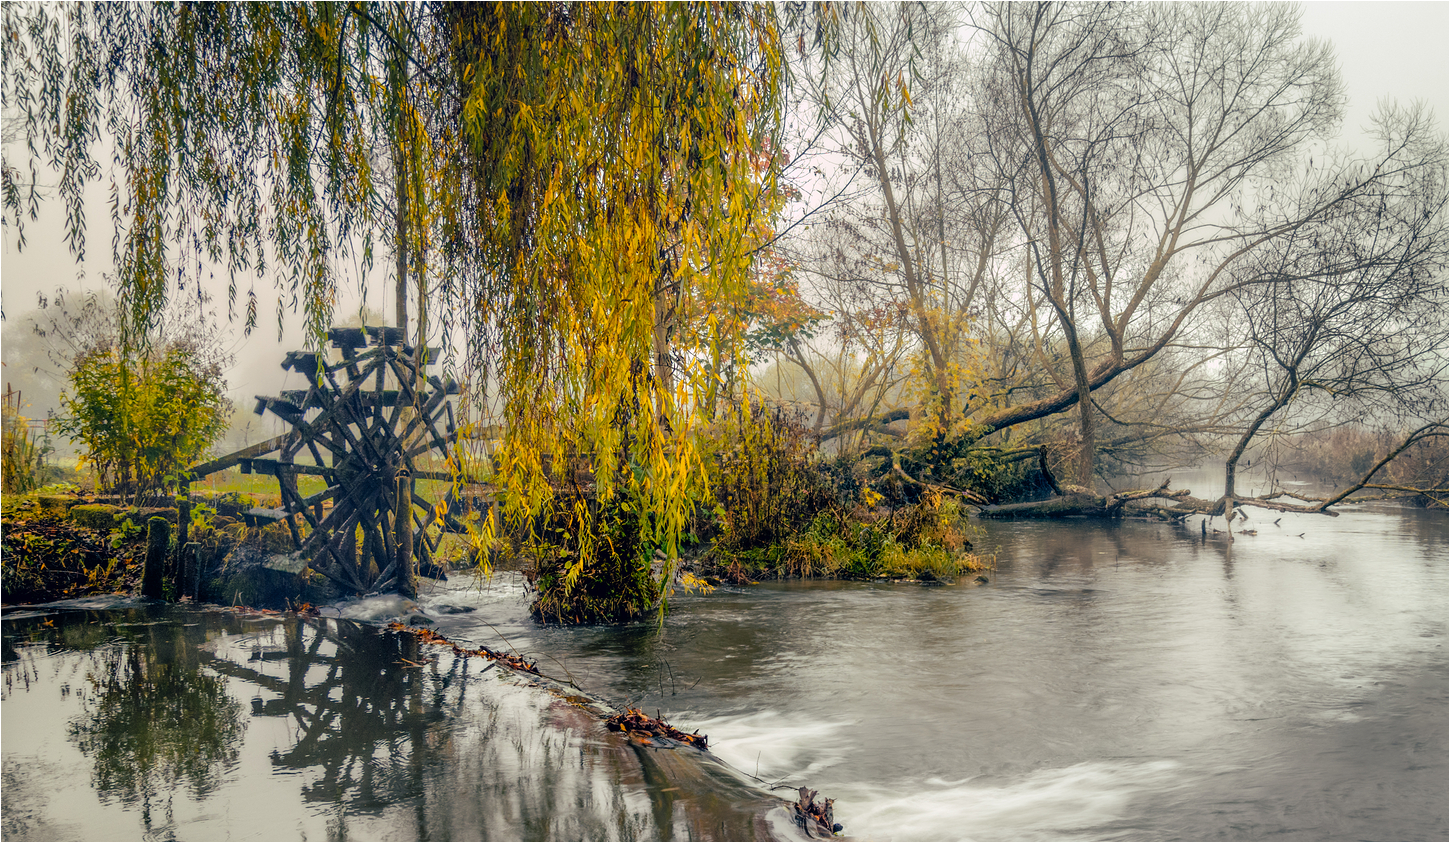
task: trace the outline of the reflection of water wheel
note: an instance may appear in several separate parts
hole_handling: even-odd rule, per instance
[[[289,433],[236,455],[244,473],[263,472],[277,477],[282,506],[275,510],[254,510],[247,514],[254,521],[286,521],[296,550],[312,568],[347,590],[360,594],[393,589],[411,594],[416,567],[429,564],[438,544],[426,529],[433,519],[433,506],[413,490],[417,479],[448,479],[445,472],[416,470],[414,461],[435,450],[444,456],[457,434],[449,395],[458,394],[457,384],[429,376],[414,378],[415,349],[403,345],[403,331],[397,328],[332,329],[328,336],[342,359],[324,364],[319,384],[316,353],[290,352],[282,365],[309,378],[308,389],[284,391],[279,397],[258,397],[257,414],[269,410],[292,427]],[[296,482],[300,474],[323,476],[328,486],[322,491],[303,498]]]

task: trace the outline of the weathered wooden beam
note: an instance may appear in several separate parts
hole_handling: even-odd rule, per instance
[[[405,328],[398,326],[382,326],[380,327],[369,327],[365,329],[372,341],[377,345],[394,346],[403,344],[407,338]]]
[[[259,458],[242,459],[244,466],[244,473],[250,473],[256,471],[276,475],[279,468],[297,473],[321,476],[328,478],[335,477],[336,469],[332,467],[307,465],[300,463],[293,463],[275,459]]]
[[[284,434],[260,443],[247,447],[228,455],[188,468],[186,472],[198,479],[236,465],[245,459],[261,456],[279,449],[285,445],[287,439],[290,434]]]
[[[287,517],[286,509],[255,507],[241,513],[245,524],[253,527],[280,521]]]
[[[298,351],[287,352],[281,365],[284,370],[296,371],[309,376],[310,378],[315,377],[319,367],[319,356],[316,352]]]
[[[368,342],[363,328],[355,328],[335,327],[328,330],[328,337],[332,346],[342,351],[345,356],[351,356],[351,352],[356,349],[366,347]]]

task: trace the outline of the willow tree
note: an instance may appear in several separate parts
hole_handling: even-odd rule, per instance
[[[456,106],[456,197],[444,233],[447,291],[458,310],[467,314],[470,364],[495,380],[506,426],[497,469],[509,519],[541,546],[538,614],[562,620],[637,617],[656,601],[670,576],[680,531],[705,493],[696,422],[713,388],[702,364],[710,337],[729,350],[739,342],[704,303],[727,303],[741,297],[774,194],[771,171],[754,166],[766,138],[779,121],[780,43],[772,6],[702,4],[544,5],[446,7],[452,73],[464,97]],[[556,527],[565,537],[544,550],[539,525]],[[701,313],[705,326],[682,324],[686,313]]]
[[[384,85],[397,16],[388,9],[328,4],[6,4],[3,23],[4,105],[23,125],[28,161],[16,162],[7,147],[3,171],[5,219],[24,244],[24,220],[38,215],[40,166],[54,170],[58,198],[65,207],[67,241],[77,259],[87,252],[86,191],[93,182],[105,185],[115,231],[111,246],[127,337],[143,338],[178,288],[207,282],[218,270],[227,278],[229,302],[242,308],[249,329],[258,318],[255,281],[270,276],[288,304],[303,311],[313,343],[324,337],[340,282],[342,260],[356,254],[369,261],[387,192],[380,183],[374,153],[396,122],[385,116],[398,105]]]
[[[143,338],[175,291],[221,272],[251,327],[259,298],[247,276],[272,277],[288,303],[306,313],[310,345],[321,346],[349,259],[370,269],[377,247],[391,248],[400,323],[414,295],[421,345],[430,289],[465,330],[475,400],[501,399],[506,433],[497,476],[511,521],[539,541],[541,526],[564,521],[566,565],[544,578],[540,607],[552,616],[631,616],[654,603],[668,577],[679,531],[704,488],[694,439],[696,412],[712,385],[698,375],[702,336],[732,355],[739,339],[697,302],[727,301],[741,290],[775,195],[772,168],[755,166],[779,117],[780,45],[773,6],[530,4],[287,4],[5,5],[3,26],[4,104],[23,124],[29,162],[3,162],[4,221],[24,240],[24,221],[39,213],[38,175],[44,166],[56,171],[72,252],[85,255],[85,189],[109,173],[114,258],[129,337]],[[599,597],[583,615],[569,610],[575,594]],[[685,332],[686,313],[704,314]]]

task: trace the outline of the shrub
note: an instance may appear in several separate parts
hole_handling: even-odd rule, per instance
[[[23,520],[7,520],[0,529],[0,550],[5,560],[0,569],[0,592],[5,602],[33,602],[128,590],[139,579],[144,555],[144,543],[115,547],[106,532],[85,529],[49,516]]]
[[[115,344],[103,343],[82,351],[75,359],[68,377],[70,388],[61,398],[66,415],[58,420],[57,430],[85,448],[85,455],[104,488],[137,496],[176,489],[180,470],[197,460],[226,429],[230,406],[217,364],[204,364],[195,349],[186,344],[175,344],[149,353],[125,352]]]
[[[708,457],[712,494],[718,505],[716,512],[722,531],[720,543],[728,548],[742,549],[781,542],[811,522],[817,513],[838,506],[830,480],[812,459],[814,442],[801,416],[754,402],[743,402],[718,424]]]
[[[1342,484],[1359,480],[1369,469],[1402,441],[1403,434],[1385,430],[1375,431],[1346,425],[1323,434],[1297,436],[1282,442],[1288,453],[1281,461],[1284,465],[1331,483]],[[1443,488],[1450,465],[1450,440],[1442,436],[1423,439],[1413,444],[1377,472],[1371,483],[1422,489]],[[1416,495],[1412,501],[1424,507],[1435,503],[1434,499]]]
[[[839,508],[818,512],[806,527],[777,542],[741,548],[717,544],[704,561],[705,572],[740,585],[758,579],[820,578],[949,580],[966,572],[990,568],[990,560],[971,554],[963,519],[955,501],[932,495],[887,515]]]
[[[982,566],[984,561],[970,555],[962,515],[956,502],[929,492],[888,512],[876,506],[884,500],[899,501],[900,496],[886,497],[866,487],[853,472],[848,457],[829,462],[813,459],[814,441],[799,415],[749,402],[718,424],[710,463],[712,487],[721,536],[702,563],[706,572],[737,584],[757,579],[827,577],[869,579],[878,577],[947,579]]]
[[[566,536],[595,535],[593,553],[582,554],[567,541],[528,548],[535,561],[530,576],[537,595],[530,608],[533,615],[541,621],[576,623],[616,623],[641,619],[657,605],[662,596],[661,584],[655,573],[658,547],[646,538],[647,531],[633,508],[617,505],[604,507],[590,506],[577,512],[563,512],[554,534]],[[591,519],[593,525],[576,524],[575,518]]]

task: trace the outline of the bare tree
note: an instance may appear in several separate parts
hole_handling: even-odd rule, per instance
[[[1335,421],[1368,421],[1414,427],[1400,449],[1430,433],[1437,421],[1442,435],[1446,413],[1444,338],[1446,334],[1446,181],[1444,168],[1399,168],[1377,182],[1377,188],[1340,205],[1335,214],[1318,220],[1275,242],[1242,268],[1245,283],[1235,285],[1233,299],[1241,310],[1253,361],[1261,373],[1261,384],[1253,399],[1257,409],[1226,459],[1223,507],[1227,515],[1238,501],[1235,480],[1238,461],[1271,420],[1298,410],[1332,416]],[[1429,142],[1430,118],[1419,110],[1388,113],[1381,118],[1381,138],[1390,151],[1385,160],[1446,160],[1444,139]]]
[[[1056,394],[978,417],[989,431],[1062,410],[1192,334],[1201,306],[1241,286],[1264,281],[1238,272],[1237,267],[1389,188],[1404,173],[1444,166],[1421,146],[1395,145],[1364,166],[1323,163],[1321,143],[1338,122],[1341,93],[1329,45],[1301,41],[1293,7],[1218,4],[1128,7],[1011,4],[984,7],[975,22],[998,60],[989,144],[994,157],[1013,178],[1012,208],[1032,257],[1033,283],[1054,312],[1073,357],[1073,383]],[[1094,465],[1094,415],[1082,401],[1079,479]],[[1316,175],[1294,188],[1284,183],[1296,168],[1308,166]],[[1098,334],[1093,345],[1083,341],[1089,329]]]
[[[1343,94],[1330,45],[1301,38],[1296,7],[1276,5],[1010,3],[963,7],[968,26],[956,31],[942,7],[852,6],[824,69],[809,78],[860,191],[815,229],[797,257],[827,295],[903,312],[922,391],[913,408],[916,434],[890,446],[891,462],[929,483],[951,486],[951,461],[983,447],[1017,460],[1053,438],[1074,448],[1067,473],[1091,488],[1101,455],[1131,461],[1184,436],[1204,449],[1226,434],[1238,439],[1266,405],[1251,354],[1265,344],[1244,325],[1246,301],[1288,294],[1271,267],[1289,260],[1303,278],[1383,277],[1395,242],[1432,239],[1445,225],[1434,210],[1445,165],[1444,145],[1425,121],[1398,120],[1382,148],[1357,161],[1328,148],[1340,122]],[[825,434],[882,428],[878,414],[844,406]],[[1400,197],[1401,210],[1374,216],[1387,197]],[[1412,258],[1423,269],[1435,261],[1429,253]],[[1413,218],[1411,199],[1432,216]],[[1347,226],[1369,238],[1351,244]]]
[[[836,297],[855,299],[854,314],[904,313],[918,357],[924,417],[943,435],[949,428],[971,378],[964,365],[974,310],[995,266],[993,251],[1006,214],[986,171],[961,150],[978,128],[975,114],[959,96],[969,72],[953,41],[956,7],[909,4],[862,4],[847,9],[831,55],[820,66],[808,65],[802,75],[812,86],[809,98],[825,110],[833,127],[838,154],[860,178],[851,201],[837,206],[806,248],[804,263]]]

